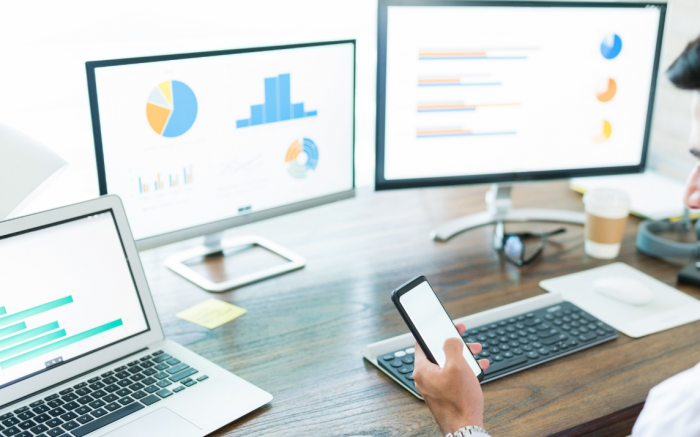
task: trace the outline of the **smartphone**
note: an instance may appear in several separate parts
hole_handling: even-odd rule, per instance
[[[458,338],[464,346],[463,355],[469,366],[480,381],[484,379],[484,373],[471,352],[462,339],[454,324],[427,280],[423,275],[411,280],[393,291],[391,297],[399,312],[408,326],[414,337],[430,361],[444,368],[446,358],[443,348],[446,340],[450,338]]]

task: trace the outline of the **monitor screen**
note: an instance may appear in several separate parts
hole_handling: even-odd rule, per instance
[[[88,62],[88,77],[101,192],[120,195],[134,235],[138,240],[345,192],[354,188],[354,78],[355,44],[347,41],[280,47],[213,52],[96,62]]]
[[[377,188],[508,181],[636,172],[643,170],[648,140],[665,5],[592,3],[508,2],[448,2],[384,0],[380,9],[380,31]]]
[[[149,327],[112,213],[106,211],[85,217],[0,238],[0,263],[2,270],[0,277],[0,383],[0,388],[70,361],[146,331]]]

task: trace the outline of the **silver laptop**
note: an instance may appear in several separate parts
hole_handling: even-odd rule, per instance
[[[0,223],[0,436],[88,436],[132,437],[149,436],[188,437],[203,436],[271,401],[271,395],[172,341],[165,339],[120,199],[114,195]]]

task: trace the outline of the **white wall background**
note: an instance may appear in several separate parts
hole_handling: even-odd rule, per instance
[[[96,197],[98,192],[84,63],[93,60],[339,39],[357,39],[356,161],[358,185],[369,185],[373,182],[376,69],[376,0],[118,0],[1,0],[0,5],[0,120],[21,130],[52,148],[70,163],[69,168],[24,212],[31,212]],[[689,129],[689,93],[675,90],[663,77],[658,90],[652,137],[652,151],[684,163],[692,162],[686,146]],[[680,52],[689,40],[700,34],[700,0],[671,0],[661,65],[664,70]]]

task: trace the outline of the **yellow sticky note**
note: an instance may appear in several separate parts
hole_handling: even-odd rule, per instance
[[[231,321],[245,314],[247,310],[217,299],[212,298],[194,306],[177,314],[177,316],[183,319],[200,325],[209,329],[213,329]]]

